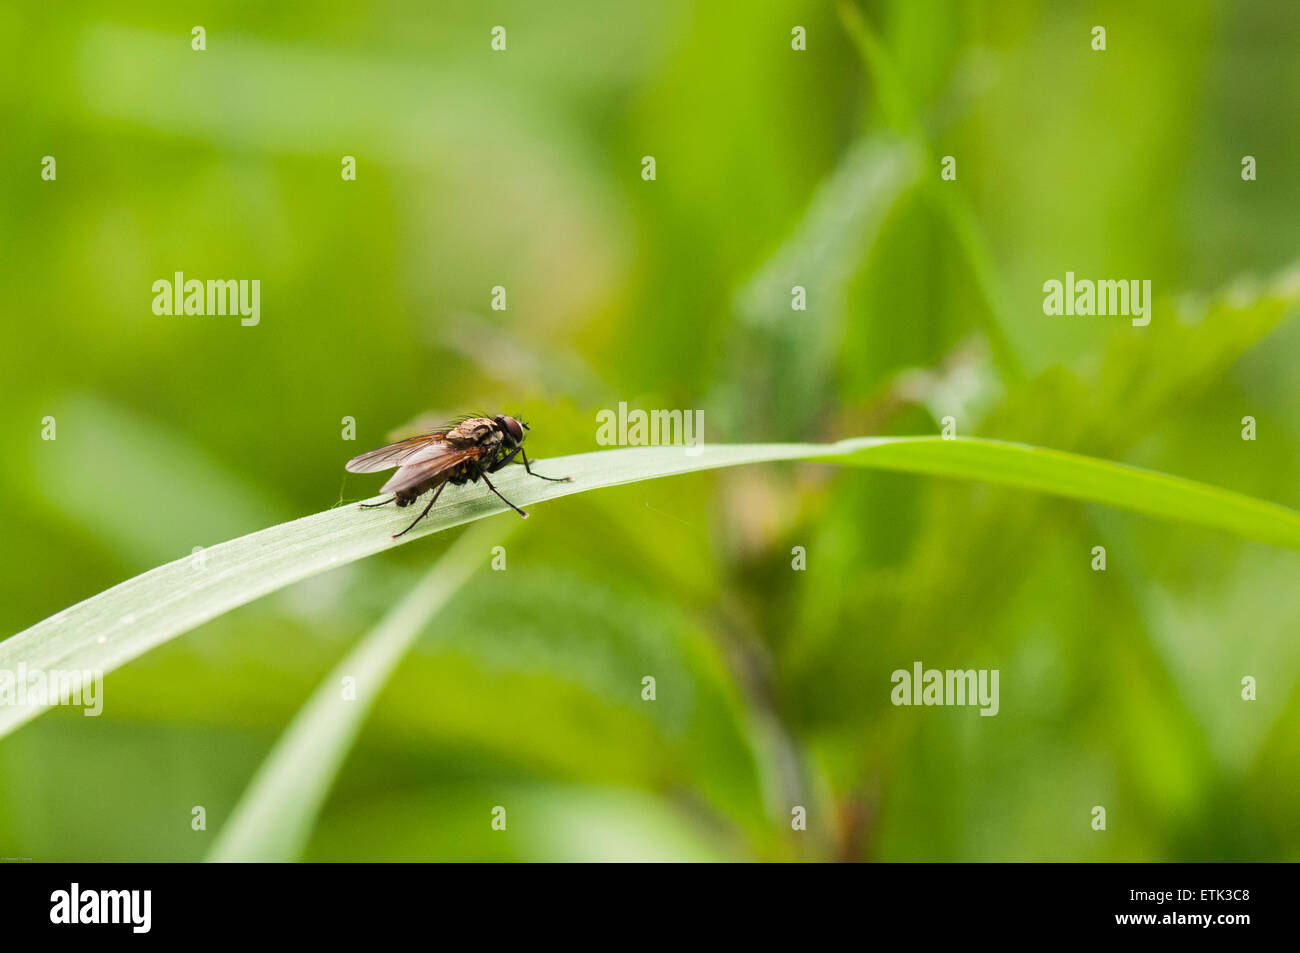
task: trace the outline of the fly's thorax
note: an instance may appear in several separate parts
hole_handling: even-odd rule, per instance
[[[497,446],[501,441],[501,435],[495,423],[487,418],[477,417],[464,420],[448,433],[447,438],[449,442],[465,445],[472,444],[488,447]]]

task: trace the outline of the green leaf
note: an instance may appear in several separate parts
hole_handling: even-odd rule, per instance
[[[465,487],[447,493],[427,519],[398,541],[390,538],[413,518],[410,509],[339,507],[241,537],[156,568],[54,615],[0,644],[0,670],[14,670],[21,661],[30,669],[111,671],[151,649],[215,617],[309,576],[464,523],[501,513],[507,507],[482,487]],[[696,456],[681,447],[622,448],[547,460],[540,468],[549,475],[573,475],[573,483],[543,483],[514,466],[494,480],[503,495],[524,506],[590,490],[683,473],[763,462],[808,460],[985,481],[1134,510],[1146,514],[1215,528],[1257,541],[1300,550],[1300,513],[1279,505],[1169,475],[1064,452],[993,440],[904,437],[851,439],[832,444],[705,445]],[[44,705],[0,705],[0,738],[40,713]]]
[[[504,534],[482,527],[461,537],[434,565],[426,575],[324,679],[293,720],[257,772],[206,858],[218,862],[285,862],[297,860],[305,846],[325,798],[367,714],[395,668],[428,623],[484,561],[492,545],[500,542]],[[355,697],[344,698],[342,688],[345,677],[354,680]]]

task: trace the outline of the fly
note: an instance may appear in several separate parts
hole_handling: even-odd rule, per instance
[[[529,475],[553,482],[570,482],[572,477],[552,478],[533,472],[522,446],[529,425],[513,417],[498,414],[494,417],[469,417],[445,429],[409,438],[357,456],[346,463],[345,470],[355,473],[368,473],[397,468],[397,472],[383,485],[381,492],[394,494],[392,498],[375,504],[362,504],[361,508],[372,508],[395,502],[398,507],[407,507],[428,491],[435,491],[419,517],[393,539],[406,534],[427,515],[447,484],[461,485],[482,480],[490,490],[524,518],[529,514],[502,496],[488,477],[520,457]]]

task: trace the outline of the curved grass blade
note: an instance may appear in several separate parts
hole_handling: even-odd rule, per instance
[[[369,711],[401,659],[434,616],[486,560],[490,548],[515,528],[509,523],[504,529],[479,527],[466,533],[436,562],[431,570],[322,681],[268,754],[205,859],[217,862],[292,862],[300,857],[325,799]],[[340,689],[345,676],[355,679],[356,698],[344,700]]]
[[[809,460],[984,481],[1119,507],[1159,517],[1202,525],[1273,545],[1300,549],[1300,513],[1282,506],[1174,476],[1064,452],[992,440],[927,437],[855,438],[832,444],[706,445],[694,456],[681,447],[647,447],[608,450],[543,461],[542,473],[573,476],[573,483],[548,483],[531,478],[515,466],[494,482],[507,497],[524,506],[580,492],[688,472],[763,462]],[[363,511],[351,506],[335,508],[207,548],[201,568],[188,556],[145,573],[61,612],[0,643],[0,670],[14,670],[21,661],[29,668],[111,671],[159,645],[215,617],[307,577],[442,530],[503,512],[505,505],[483,488],[467,487],[446,495],[428,518],[400,540],[389,539],[410,521],[410,512],[390,507]],[[0,738],[40,713],[44,705],[0,705]]]

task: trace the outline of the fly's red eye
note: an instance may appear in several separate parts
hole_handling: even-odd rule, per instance
[[[519,422],[514,418],[507,416],[503,416],[500,420],[511,438],[517,444],[523,442],[523,430]]]

